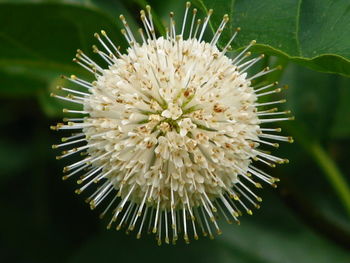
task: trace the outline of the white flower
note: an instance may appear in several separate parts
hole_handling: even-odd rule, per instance
[[[243,210],[251,214],[250,205],[257,207],[261,199],[249,188],[262,187],[258,181],[263,181],[274,186],[277,180],[253,165],[253,160],[271,166],[287,161],[260,149],[259,145],[279,146],[269,140],[291,141],[290,137],[275,135],[280,129],[263,127],[265,123],[287,120],[292,118],[279,116],[288,112],[278,112],[275,108],[262,110],[262,107],[283,103],[281,100],[259,103],[257,98],[281,91],[273,88],[277,83],[253,88],[252,81],[275,70],[267,68],[248,78],[246,70],[260,60],[263,56],[247,60],[247,51],[254,41],[233,59],[225,55],[237,33],[238,29],[224,48],[220,50],[216,45],[228,20],[226,15],[211,41],[207,43],[202,39],[212,13],[211,9],[202,24],[195,22],[197,10],[193,10],[192,19],[187,23],[190,4],[187,2],[183,25],[177,30],[171,12],[169,30],[166,36],[156,37],[149,5],[146,12],[141,10],[141,19],[144,25],[144,32],[140,30],[142,42],[137,42],[125,19],[121,16],[125,29],[123,33],[130,46],[125,54],[121,53],[104,31],[95,35],[104,50],[94,47],[94,51],[109,65],[103,68],[78,49],[76,62],[95,75],[96,80],[91,83],[74,76],[66,79],[85,88],[86,92],[59,87],[71,93],[66,97],[57,95],[53,96],[82,105],[84,110],[65,109],[64,112],[80,114],[84,117],[65,119],[66,123],[60,123],[51,128],[58,130],[82,130],[64,139],[62,144],[54,145],[53,148],[70,147],[58,159],[82,153],[86,156],[81,160],[65,167],[65,179],[74,175],[83,174],[77,182],[82,185],[76,192],[81,193],[95,183],[101,184],[87,199],[93,209],[105,200],[109,202],[102,215],[112,209],[112,217],[108,227],[115,223],[117,230],[124,224],[129,232],[137,228],[137,238],[146,227],[156,233],[159,244],[163,240],[168,243],[171,236],[175,243],[181,230],[186,243],[192,235],[197,240],[199,231],[212,238],[214,230],[221,233],[215,215],[220,214],[229,221],[237,221]]]

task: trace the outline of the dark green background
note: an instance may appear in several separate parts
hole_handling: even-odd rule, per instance
[[[0,262],[194,262],[277,263],[343,263],[350,262],[350,197],[349,193],[350,117],[350,5],[349,1],[313,0],[263,0],[199,0],[194,3],[200,10],[215,9],[211,26],[215,29],[224,13],[229,13],[231,19],[227,32],[223,35],[221,45],[228,39],[233,29],[240,25],[242,30],[233,47],[240,48],[255,38],[259,43],[252,51],[268,54],[266,60],[258,66],[280,64],[284,65],[284,70],[269,77],[266,81],[278,80],[291,86],[283,95],[288,101],[285,107],[292,110],[297,120],[283,125],[284,133],[292,135],[296,142],[292,144],[283,144],[277,153],[289,159],[291,163],[268,171],[281,179],[278,189],[271,189],[267,186],[257,192],[265,199],[260,210],[255,210],[253,216],[243,216],[240,226],[222,223],[223,234],[212,241],[204,238],[185,246],[182,241],[176,246],[157,246],[152,235],[137,241],[134,233],[127,235],[121,231],[105,230],[106,222],[98,218],[98,211],[91,211],[84,201],[84,196],[74,195],[75,180],[63,182],[61,178],[65,162],[56,160],[51,145],[59,141],[61,135],[48,129],[62,118],[62,103],[49,97],[57,84],[61,84],[60,74],[86,74],[71,61],[78,47],[90,54],[91,45],[97,43],[92,34],[104,28],[117,43],[125,49],[125,42],[120,34],[121,24],[117,17],[123,12],[133,29],[138,27],[138,12],[147,2],[142,0],[102,0],[40,1],[0,0],[0,114],[1,118],[0,155]],[[168,12],[174,10],[181,20],[185,1],[167,1],[153,0],[149,2],[155,10],[158,32],[163,30],[160,21],[167,21]],[[207,37],[212,36],[208,29]]]

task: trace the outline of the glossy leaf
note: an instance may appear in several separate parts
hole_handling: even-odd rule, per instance
[[[224,45],[238,26],[242,29],[235,43],[235,47],[241,47],[246,45],[252,40],[257,40],[258,44],[254,50],[260,52],[282,56],[313,69],[324,72],[336,73],[350,77],[350,3],[346,0],[312,0],[306,1],[282,0],[277,2],[273,0],[260,1],[250,0],[196,0],[195,2],[202,10],[206,11],[211,8],[215,10],[212,19],[211,27],[214,31],[220,23],[222,19],[223,14],[227,13],[230,17],[229,27],[223,34],[220,44]]]

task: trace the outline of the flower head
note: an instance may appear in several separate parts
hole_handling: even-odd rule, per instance
[[[277,143],[271,141],[292,141],[290,137],[275,135],[280,129],[263,127],[265,123],[287,120],[291,117],[277,117],[289,112],[278,112],[276,108],[260,108],[285,102],[280,100],[261,103],[257,102],[260,97],[281,91],[274,83],[258,87],[252,87],[252,81],[277,69],[265,69],[249,77],[245,71],[264,57],[248,58],[251,54],[247,51],[256,41],[252,42],[234,58],[227,57],[226,53],[239,30],[235,32],[225,47],[218,49],[217,43],[229,17],[224,15],[222,22],[210,42],[204,42],[203,37],[213,10],[210,10],[202,23],[196,20],[197,9],[193,9],[192,19],[188,17],[191,4],[187,3],[182,26],[177,29],[173,20],[173,13],[170,14],[170,24],[166,36],[156,37],[150,7],[140,13],[144,29],[139,30],[141,42],[137,41],[123,16],[119,16],[125,28],[122,32],[130,46],[125,54],[121,53],[104,31],[95,35],[102,48],[94,47],[94,51],[109,65],[103,68],[79,50],[75,61],[96,76],[92,84],[75,76],[66,79],[85,88],[86,92],[59,87],[69,92],[69,96],[53,96],[82,105],[84,110],[64,109],[65,112],[83,115],[79,118],[69,118],[51,128],[58,130],[72,129],[81,131],[63,139],[64,143],[52,146],[56,148],[74,147],[63,152],[59,159],[84,152],[84,158],[64,168],[64,179],[81,174],[78,184],[82,185],[76,192],[81,193],[97,182],[99,186],[87,199],[92,209],[104,202],[108,204],[102,215],[112,209],[112,215],[108,227],[115,225],[118,230],[125,224],[128,232],[136,229],[138,238],[146,228],[156,233],[159,244],[164,240],[167,244],[171,238],[175,243],[181,233],[187,243],[192,235],[196,240],[199,232],[212,237],[214,231],[221,233],[216,217],[219,213],[230,222],[237,221],[243,210],[252,215],[251,206],[259,207],[260,198],[250,188],[261,187],[259,180],[275,186],[276,179],[256,167],[253,160],[269,166],[287,161],[260,149],[260,145],[278,147]]]

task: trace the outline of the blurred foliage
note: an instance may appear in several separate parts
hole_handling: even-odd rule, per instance
[[[148,2],[141,0],[0,0],[0,109],[1,117],[0,156],[0,203],[3,211],[0,221],[0,262],[107,262],[111,261],[144,262],[219,262],[252,263],[325,262],[345,263],[350,261],[349,249],[350,245],[349,199],[350,109],[350,80],[344,76],[350,76],[350,3],[345,0],[272,1],[242,0],[197,0],[193,3],[201,10],[215,9],[212,21],[213,30],[219,24],[224,13],[230,13],[229,31],[223,35],[222,44],[228,39],[234,28],[241,27],[242,31],[234,44],[234,48],[240,48],[255,38],[260,44],[253,50],[270,55],[264,63],[271,65],[281,63],[286,66],[282,74],[272,76],[291,86],[286,92],[288,102],[285,107],[292,110],[297,120],[283,125],[285,130],[296,138],[296,143],[282,146],[277,153],[290,159],[292,163],[270,171],[282,179],[278,190],[263,189],[263,210],[257,210],[253,217],[244,216],[241,226],[222,224],[223,234],[212,241],[204,238],[187,245],[157,247],[152,236],[137,241],[134,236],[105,229],[105,222],[99,220],[96,212],[90,212],[82,197],[74,196],[74,183],[60,181],[63,164],[56,161],[50,145],[58,141],[60,136],[47,128],[62,117],[62,103],[49,97],[55,86],[62,83],[61,74],[87,76],[85,71],[70,61],[79,47],[91,55],[91,45],[96,43],[92,33],[105,29],[124,51],[126,44],[120,32],[121,24],[117,15],[124,13],[133,29],[139,27],[138,12]],[[185,1],[171,1],[149,0],[154,10],[159,32],[163,30],[160,22],[168,22],[168,12],[174,10],[180,23]]]

